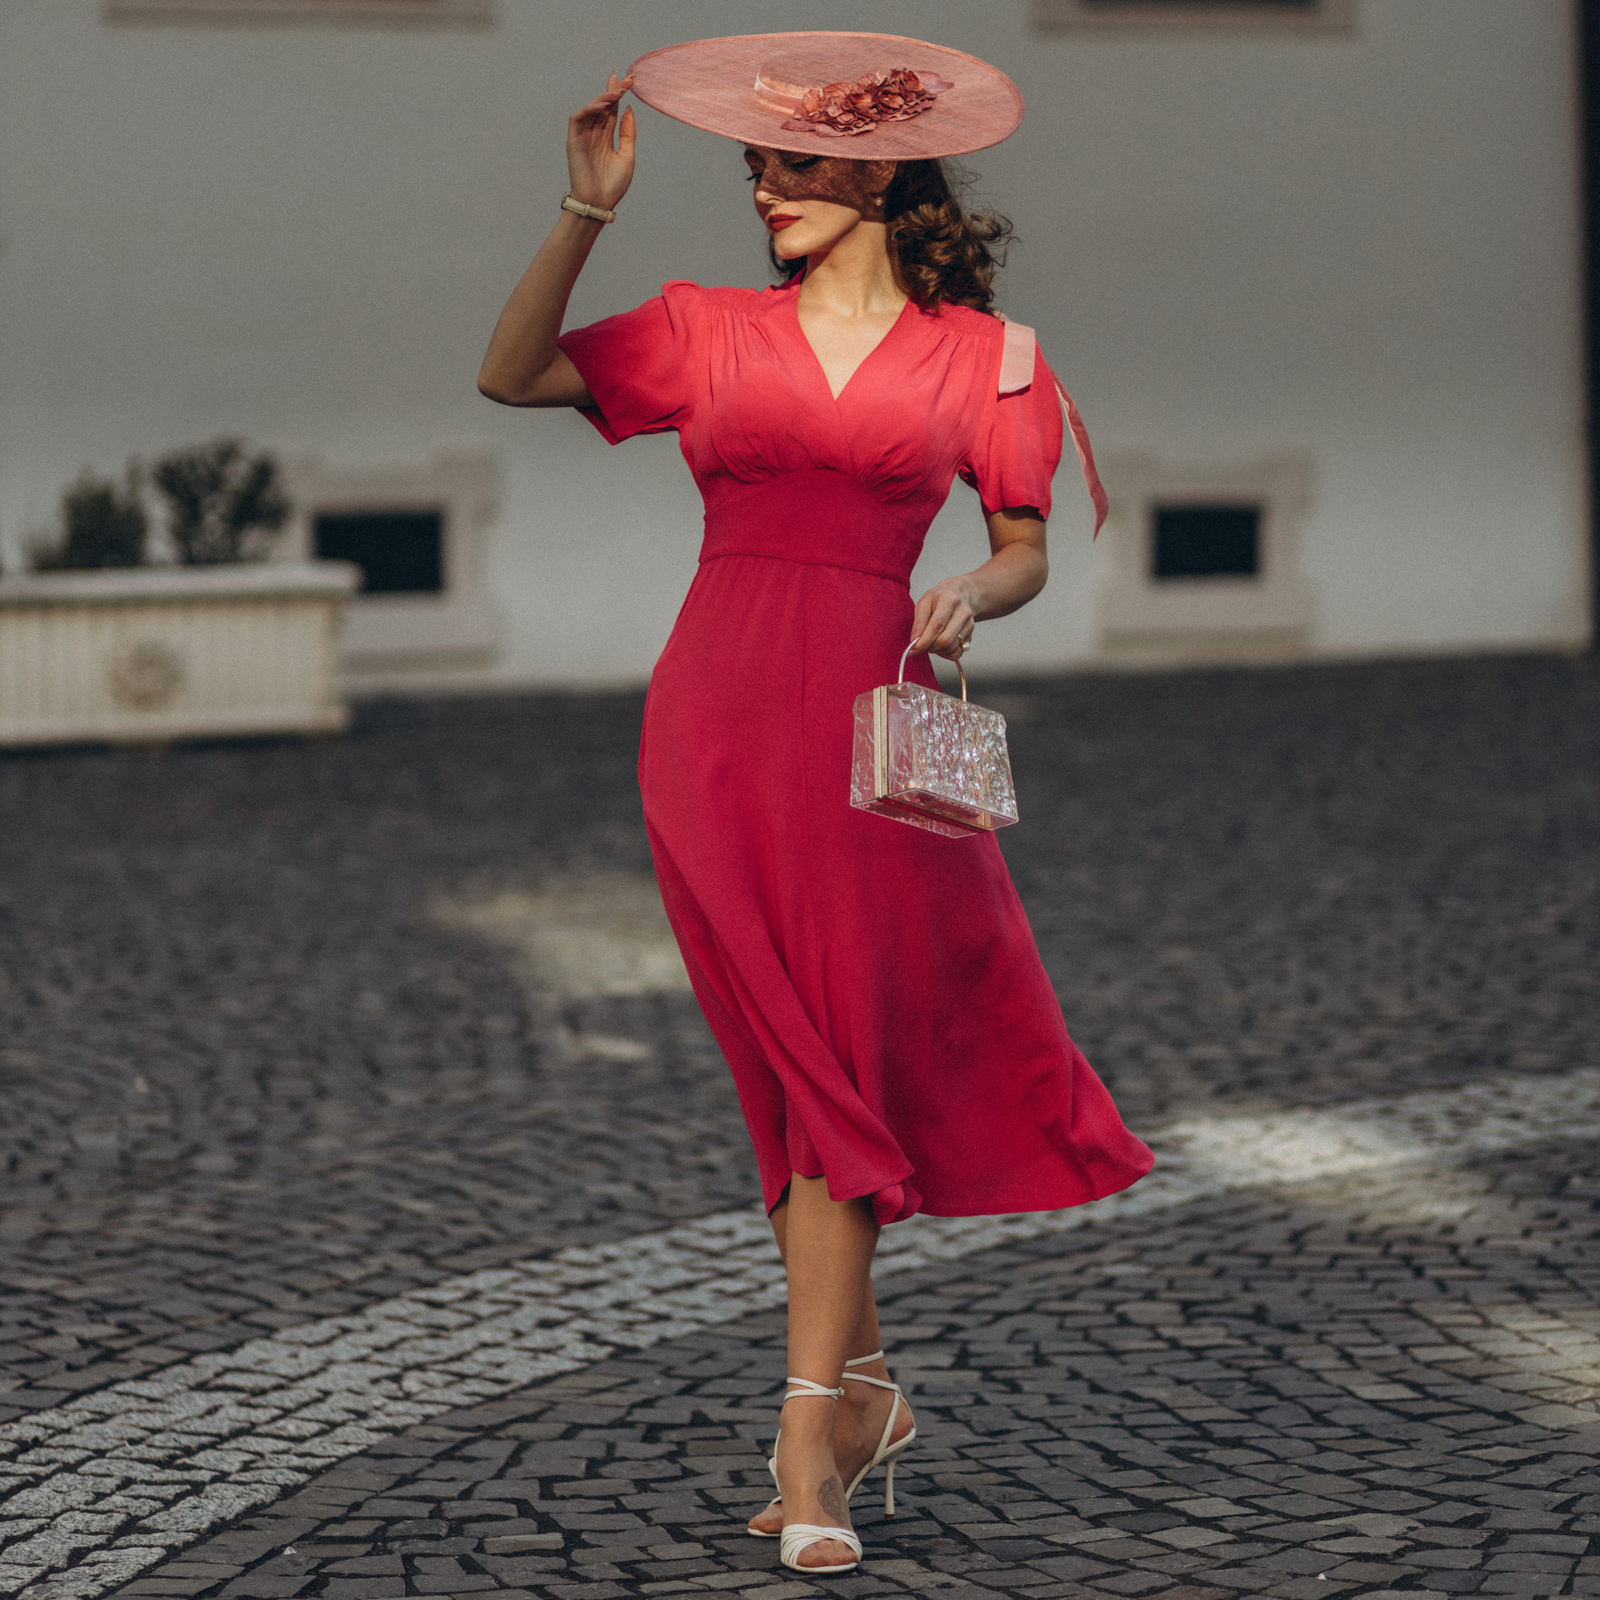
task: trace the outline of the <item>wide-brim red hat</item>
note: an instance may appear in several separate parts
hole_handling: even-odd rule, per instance
[[[967,154],[999,144],[1019,126],[1025,113],[1021,93],[1003,72],[974,56],[923,41],[885,34],[817,31],[722,37],[669,46],[648,52],[632,63],[633,92],[644,104],[688,125],[744,143],[795,152],[868,160],[910,160]]]

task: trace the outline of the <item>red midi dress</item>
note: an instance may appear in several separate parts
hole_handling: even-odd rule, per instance
[[[608,442],[673,429],[706,505],[700,567],[649,685],[639,769],[644,812],[663,900],[699,1001],[733,1073],[770,1210],[794,1174],[825,1176],[834,1199],[871,1197],[878,1219],[1036,1211],[1074,1205],[1126,1188],[1151,1169],[1151,1152],[1124,1127],[1108,1093],[1072,1041],[994,836],[947,838],[849,806],[854,698],[893,677],[913,622],[908,581],[928,528],[958,475],[977,489],[985,512],[1031,505],[1047,518],[1063,432],[1051,371],[1037,356],[1031,386],[999,396],[1004,323],[963,307],[924,312],[911,303],[836,399],[798,321],[796,286],[757,291],[671,283],[643,306],[561,337],[596,403],[586,414]],[[907,675],[933,685],[931,667],[919,657]]]

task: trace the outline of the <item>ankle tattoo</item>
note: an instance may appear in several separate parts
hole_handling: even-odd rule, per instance
[[[819,1489],[818,1498],[825,1513],[837,1521],[842,1520],[848,1509],[841,1481],[836,1474],[828,1478]]]

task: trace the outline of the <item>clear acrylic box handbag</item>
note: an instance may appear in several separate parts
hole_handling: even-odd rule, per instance
[[[861,694],[855,701],[851,805],[950,837],[962,837],[1014,824],[1018,817],[1003,715],[969,702],[964,670],[956,663],[961,682],[961,699],[904,680],[907,651],[900,662],[900,681]]]

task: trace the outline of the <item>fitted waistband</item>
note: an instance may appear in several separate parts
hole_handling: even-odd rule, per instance
[[[753,484],[740,484],[707,500],[701,562],[736,555],[764,556],[807,564],[841,567],[907,583],[920,552],[926,525],[918,513],[905,505],[882,502],[859,480],[846,474],[822,469],[807,469],[782,474]]]

